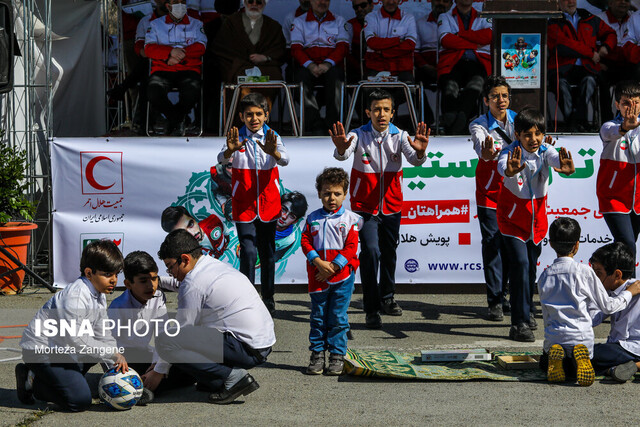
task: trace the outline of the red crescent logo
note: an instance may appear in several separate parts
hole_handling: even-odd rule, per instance
[[[93,187],[99,190],[106,190],[114,186],[115,182],[108,186],[104,186],[100,184],[95,180],[94,173],[94,169],[100,161],[107,160],[113,163],[113,160],[108,157],[104,156],[97,156],[88,162],[85,170],[88,183]]]

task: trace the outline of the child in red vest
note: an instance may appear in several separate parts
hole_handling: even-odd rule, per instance
[[[233,154],[232,189],[232,210],[240,245],[240,271],[248,277],[251,282],[255,284],[255,267],[258,254],[260,261],[262,298],[270,313],[274,314],[275,246],[276,222],[281,213],[279,178],[278,166],[286,166],[290,160],[280,136],[265,124],[269,114],[267,99],[259,93],[250,93],[240,101],[240,118],[245,124],[239,131],[235,126],[228,132],[226,144],[218,156],[218,161],[223,164],[228,163]]]
[[[342,207],[350,182],[347,174],[342,168],[326,168],[316,179],[316,188],[323,207],[308,215],[305,228],[301,238],[301,247],[308,260],[307,267],[311,301],[310,332],[309,336],[311,355],[306,373],[312,375],[321,374],[324,369],[326,349],[330,354],[329,365],[326,371],[326,375],[341,375],[344,364],[343,359],[347,349],[347,334],[349,327],[347,311],[354,288],[355,272],[359,265],[357,254],[358,242],[358,232],[363,223],[362,217]]]
[[[624,242],[632,251],[634,259],[636,258],[636,241],[640,232],[640,171],[638,157],[640,150],[638,138],[640,134],[640,84],[635,81],[627,81],[617,85],[615,90],[616,108],[620,112],[615,119],[603,124],[600,131],[600,136],[603,142],[603,148],[597,178],[596,192],[599,203],[599,210],[604,216],[605,221],[616,242]]]
[[[548,224],[546,210],[550,167],[561,173],[569,175],[576,171],[570,154],[564,147],[559,152],[545,142],[545,118],[537,109],[527,108],[520,112],[514,119],[514,129],[517,140],[501,151],[498,161],[497,170],[504,178],[497,205],[497,216],[498,226],[509,257],[509,278],[511,297],[511,326],[509,338],[517,341],[530,342],[536,341],[530,327],[531,287],[535,285],[537,262],[541,252],[540,243],[547,233]]]

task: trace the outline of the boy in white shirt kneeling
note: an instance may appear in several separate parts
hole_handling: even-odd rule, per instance
[[[597,373],[602,373],[621,383],[631,380],[640,367],[640,299],[634,297],[625,309],[611,315],[611,329],[606,343],[595,344],[592,362]],[[595,251],[590,260],[593,269],[605,288],[611,296],[618,296],[638,281],[632,278],[635,269],[635,258],[631,249],[625,244],[621,242],[616,242],[604,246]],[[594,327],[600,324],[607,316],[602,312],[594,308],[591,312]]]
[[[594,334],[588,308],[592,305],[608,315],[625,309],[634,295],[640,294],[640,282],[635,283],[615,297],[609,297],[592,268],[573,259],[578,250],[581,230],[577,220],[565,217],[560,217],[552,223],[549,230],[550,244],[558,256],[554,261],[543,273],[538,282],[538,286],[545,328],[544,350],[540,362],[540,368],[547,372],[547,377],[550,382],[561,382],[568,378],[576,378],[580,386],[589,386],[594,382],[595,374],[591,361],[594,350]]]

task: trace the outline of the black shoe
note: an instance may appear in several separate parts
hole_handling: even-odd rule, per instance
[[[209,386],[207,383],[197,382],[195,386],[196,390],[198,391],[212,393],[220,393],[224,388],[223,383],[220,387],[216,388]]]
[[[219,393],[212,393],[209,397],[209,402],[215,404],[229,404],[242,395],[247,395],[255,391],[259,388],[259,385],[250,374],[247,374],[233,386],[229,390],[225,389]]]
[[[609,371],[609,375],[616,381],[620,383],[623,383],[633,378],[638,370],[636,363],[634,361],[630,361],[623,364],[614,367]]]
[[[154,400],[154,394],[152,391],[145,387],[140,398],[136,404],[136,406],[145,406],[150,403]]]
[[[382,327],[382,323],[380,315],[378,312],[374,312],[376,313],[367,313],[366,316],[365,326],[370,329],[381,329]]]
[[[488,311],[488,320],[493,321],[501,321],[504,319],[503,312],[501,304],[498,304],[500,303],[489,306]]]
[[[391,297],[383,299],[382,304],[382,310],[385,314],[393,316],[401,316],[402,314],[402,310],[393,297]]]
[[[349,340],[353,340],[355,339],[353,334],[352,330],[348,330],[347,333],[347,339]]]
[[[533,333],[529,327],[528,324],[523,322],[518,325],[512,325],[509,332],[509,339],[522,342],[535,342],[535,337]]]
[[[511,305],[509,301],[507,300],[505,300],[502,304],[502,308],[503,314],[511,314]]]
[[[16,385],[16,389],[18,398],[20,402],[26,405],[31,405],[35,403],[32,390],[27,390],[27,383],[29,375],[29,370],[26,364],[20,363],[15,367]]]
[[[273,316],[274,315],[276,311],[275,306],[275,301],[272,299],[264,299],[263,302],[265,305],[271,316]]]
[[[528,323],[529,329],[533,331],[533,330],[537,330],[538,326],[534,316],[535,316],[534,313],[530,313],[530,317]]]

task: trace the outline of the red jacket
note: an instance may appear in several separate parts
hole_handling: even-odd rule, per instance
[[[366,15],[364,28],[367,50],[365,57],[365,62],[367,69],[377,71],[388,71],[394,74],[405,71],[413,71],[413,56],[417,40],[417,31],[414,16],[397,8],[392,16],[382,8]]]
[[[622,118],[619,114],[615,119],[604,124],[601,129],[600,134],[604,144],[597,177],[596,188],[600,213],[640,213],[640,164],[640,142],[637,138],[640,134],[640,127],[630,131],[624,136],[620,136],[619,127],[622,122]]]
[[[358,233],[363,223],[362,217],[345,209],[343,205],[337,212],[329,212],[321,208],[308,215],[303,233],[301,237],[301,247],[308,260],[307,266],[309,289],[310,293],[322,291],[328,289],[329,285],[339,283],[347,279],[359,267],[359,261],[357,256],[358,242]],[[324,282],[316,280],[317,267],[311,263],[317,256],[323,260],[332,262],[339,266],[340,270]]]
[[[145,38],[145,53],[152,61],[151,74],[160,71],[192,71],[201,72],[202,57],[205,51],[207,41],[201,21],[185,15],[178,23],[174,23],[169,14],[164,17],[150,21],[150,25]],[[167,64],[172,48],[183,48],[187,56],[180,63],[173,65]]]
[[[573,27],[572,23],[564,17],[549,20],[548,29],[549,69],[559,69],[559,74],[564,74],[581,58],[582,64],[590,73],[595,74],[601,70],[600,64],[593,62],[592,58],[595,52],[599,49],[599,45],[605,45],[610,52],[617,46],[617,37],[615,31],[598,17],[583,9],[576,9],[579,16],[577,32]]]
[[[264,222],[269,222],[278,218],[281,211],[279,174],[277,165],[286,166],[289,160],[286,150],[279,135],[277,135],[277,148],[282,158],[276,162],[275,158],[263,151],[255,140],[263,141],[269,127],[265,124],[261,130],[252,135],[244,125],[239,132],[239,139],[246,142],[242,148],[233,154],[232,187],[232,206],[233,218],[235,222],[248,223],[258,219]],[[224,158],[225,145],[218,156],[218,161],[225,164],[230,160]]]
[[[395,125],[390,124],[386,135],[382,138],[373,128],[371,122],[365,125],[352,131],[347,135],[347,139],[354,137],[351,145],[341,156],[335,149],[334,157],[339,160],[345,160],[353,154],[354,158],[350,181],[350,196],[351,208],[357,212],[364,212],[376,215],[380,212],[385,215],[393,214],[401,211],[403,199],[402,188],[402,155],[413,165],[417,167],[426,161],[427,155],[419,160],[416,153],[407,140],[407,133],[398,129]]]
[[[441,47],[439,55],[438,68],[438,77],[450,73],[453,68],[463,56],[466,50],[473,50],[478,60],[484,67],[489,76],[491,73],[491,68],[490,45],[492,41],[492,30],[491,23],[485,19],[478,16],[478,12],[473,8],[471,10],[471,17],[468,30],[465,30],[462,20],[459,15],[458,9],[455,6],[452,10],[439,16],[438,31]]]
[[[307,67],[311,62],[319,64],[325,61],[329,62],[333,65],[342,66],[342,62],[348,51],[349,43],[348,34],[345,28],[346,24],[342,17],[333,15],[329,10],[322,21],[318,21],[311,9],[307,13],[294,19],[291,31],[291,53],[293,57],[300,66]]]

